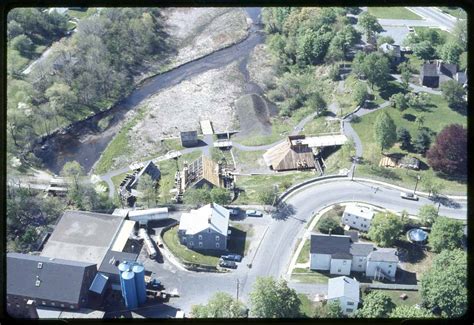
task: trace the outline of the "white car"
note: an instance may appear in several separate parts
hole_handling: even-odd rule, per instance
[[[411,33],[415,32],[413,31],[415,30],[411,27],[408,27],[408,31]]]
[[[414,200],[417,201],[419,199],[418,196],[413,193],[409,192],[410,193],[402,192],[400,194],[401,198],[410,200]]]

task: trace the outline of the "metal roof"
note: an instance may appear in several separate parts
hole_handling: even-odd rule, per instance
[[[344,210],[344,214],[348,213],[349,214],[357,216],[364,219],[370,220],[373,218],[374,214],[373,210],[371,208],[355,204],[348,204]]]
[[[342,277],[330,278],[328,281],[328,292],[327,299],[337,299],[342,297],[346,297],[357,303],[361,300],[359,299],[360,295],[360,285],[358,281],[354,279],[344,276],[340,276]]]
[[[214,133],[212,125],[210,120],[202,120],[201,122],[200,120],[201,129],[203,134],[206,135],[212,135]]]
[[[13,253],[7,253],[7,293],[9,294],[28,297],[36,299],[41,299],[57,301],[75,304],[80,303],[82,287],[86,269],[90,272],[96,272],[96,264],[60,259],[52,259],[45,257],[25,254]]]
[[[332,146],[341,145],[347,142],[347,137],[343,134],[334,134],[332,135],[327,135],[308,137],[303,138],[305,139],[299,140],[293,140],[292,143],[296,143],[297,141],[301,141],[301,144],[305,144],[309,146],[310,147],[321,147]]]
[[[59,258],[84,262],[90,262],[96,264],[100,264],[107,251],[111,245],[124,220],[124,216],[78,211],[66,211],[60,219],[53,232],[42,251],[40,256]]]
[[[125,220],[121,227],[120,231],[116,237],[113,244],[111,248],[111,250],[116,251],[122,251],[135,227],[136,221],[130,220]]]
[[[215,203],[211,203],[196,210],[192,210],[188,213],[183,213],[180,220],[179,229],[186,231],[186,234],[195,234],[209,228],[227,237],[230,211]]]
[[[166,207],[162,207],[160,208],[156,208],[140,210],[133,210],[128,213],[128,215],[131,219],[133,217],[144,216],[160,214],[168,214],[168,208]]]
[[[84,318],[88,318],[102,319],[105,313],[104,311],[88,309],[89,308],[82,308],[78,310],[73,311],[67,310],[62,310],[58,308],[42,307],[37,308],[38,317],[41,319],[67,319]]]
[[[126,261],[136,262],[138,255],[137,253],[120,252],[109,250],[105,256],[103,260],[98,269],[98,271],[103,273],[110,274],[119,274],[118,266],[121,262]]]
[[[99,294],[102,294],[105,287],[107,283],[109,278],[105,274],[98,272],[100,273],[97,273],[89,289],[91,291],[95,292]]]

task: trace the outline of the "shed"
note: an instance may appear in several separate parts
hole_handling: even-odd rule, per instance
[[[181,144],[183,147],[190,147],[197,146],[198,144],[198,135],[197,131],[183,131],[185,132],[180,132],[180,136]]]
[[[437,88],[439,85],[439,77],[438,73],[437,64],[435,63],[424,63],[421,69],[420,74],[420,83],[424,86],[430,87],[433,88]]]
[[[306,137],[302,136],[289,136],[286,141],[282,142],[267,150],[263,155],[265,163],[273,170],[277,171],[309,169],[315,168],[315,162],[313,153],[308,144],[303,144],[302,140]]]

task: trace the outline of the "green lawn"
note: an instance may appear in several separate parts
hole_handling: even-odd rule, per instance
[[[411,107],[402,112],[394,108],[388,107],[383,110],[387,111],[394,121],[397,127],[405,127],[414,139],[419,132],[414,121],[409,121],[419,114],[423,114],[425,118],[424,126],[436,134],[446,126],[451,124],[458,123],[465,126],[467,125],[467,118],[449,108],[446,102],[440,95],[429,95],[432,104],[426,111],[422,112]],[[384,176],[366,164],[357,166],[356,177],[366,176],[370,176],[408,187],[414,187],[416,179],[417,172],[396,168],[388,170]],[[364,158],[368,159],[368,151],[376,146],[373,136],[373,127],[376,117],[382,112],[380,110],[373,113],[363,116],[358,123],[353,123],[352,126],[359,136],[362,142],[364,149]],[[441,179],[447,193],[458,194],[464,195],[466,192],[466,184],[461,182],[451,181],[445,179]],[[398,145],[396,145],[388,151],[392,153],[398,152],[411,155],[426,163],[426,159],[419,154],[400,149]],[[422,178],[427,171],[422,170],[418,172]],[[432,140],[433,142],[435,137],[433,134]]]
[[[308,238],[303,245],[302,249],[297,259],[297,263],[305,263],[309,262],[310,248],[310,241]]]
[[[312,230],[312,231],[316,232],[320,232],[319,229],[319,227],[323,221],[323,220],[327,219],[331,219],[337,222],[338,223],[342,222],[341,221],[342,212],[344,208],[342,206],[341,209],[339,212],[335,209],[333,208],[328,211],[325,212],[320,218]],[[343,234],[343,230],[341,227],[341,234]],[[337,233],[332,233],[335,234]]]
[[[422,17],[403,7],[369,7],[368,12],[378,18],[387,19],[401,19],[418,20],[422,20]]]
[[[316,135],[323,133],[336,133],[340,132],[340,122],[335,120],[326,120],[326,116],[321,116],[315,118],[306,124],[302,133],[307,136]]]
[[[79,20],[90,16],[94,14],[96,12],[96,8],[89,8],[86,10],[79,10],[71,9],[67,11],[67,16],[68,14],[71,18],[73,17],[79,19]]]
[[[228,165],[233,165],[233,161],[232,156],[230,152],[230,150],[224,150],[217,148],[213,147],[210,149],[211,153],[211,157],[213,161],[217,162],[222,159],[225,160]]]
[[[463,19],[467,19],[467,14],[465,10],[459,7],[439,7],[442,11],[453,16],[457,18]]]
[[[343,116],[351,112],[356,108],[356,104],[354,103],[353,96],[352,92],[356,84],[360,82],[364,83],[364,81],[358,80],[356,76],[352,73],[348,75],[344,82],[344,90],[341,94],[335,89],[332,100],[336,102],[339,106],[339,109],[337,113],[338,116]]]
[[[131,173],[131,170],[130,172],[126,172],[112,177],[111,179],[114,185],[114,188],[117,190],[120,184],[128,173]]]
[[[316,175],[311,171],[302,171],[296,172],[282,174],[268,175],[239,176],[237,176],[236,187],[244,190],[246,192],[240,194],[238,199],[233,204],[260,204],[257,199],[256,194],[266,188],[271,188],[275,185],[279,186],[279,191],[281,194],[284,190],[285,185],[291,185],[302,182],[304,180],[316,177]]]
[[[264,168],[266,169],[265,164],[263,158],[263,154],[266,152],[262,150],[258,151],[245,151],[239,150],[234,148],[233,151],[237,166],[242,169],[242,172],[252,172],[255,168],[259,169]]]
[[[299,282],[308,283],[314,283],[327,284],[329,277],[333,277],[328,274],[327,275],[319,272],[301,268],[295,268],[291,276],[291,279]]]
[[[164,233],[163,238],[164,242],[175,257],[179,259],[184,262],[194,263],[202,265],[206,265],[215,266],[218,264],[220,253],[214,254],[216,256],[209,255],[205,255],[201,253],[191,250],[184,246],[179,243],[178,234],[177,235],[178,226],[175,226]]]
[[[419,292],[420,291],[396,290],[375,289],[371,289],[372,292],[379,291],[377,292],[382,292],[388,295],[397,306],[413,306],[421,303],[421,296]],[[400,295],[404,293],[409,297],[404,300],[400,299]],[[364,290],[361,290],[361,296],[362,300],[364,299],[367,294],[366,294]]]

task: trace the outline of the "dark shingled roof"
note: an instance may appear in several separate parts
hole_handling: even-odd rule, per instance
[[[59,259],[51,259],[46,257],[15,253],[7,253],[7,294],[29,297],[36,299],[41,299],[57,301],[74,304],[79,304],[81,297],[80,295],[84,277],[87,268],[92,272],[96,272],[96,264],[80,262]],[[37,275],[40,282],[39,286],[36,286]],[[40,261],[42,264],[41,268],[37,268]]]
[[[353,243],[358,242],[359,236],[358,232],[354,230],[347,230],[349,231],[344,231],[344,235],[349,236],[350,236],[351,240]]]
[[[368,259],[369,261],[378,262],[399,262],[399,258],[398,258],[396,249],[388,248],[379,248],[378,250],[374,251],[369,254]]]
[[[333,255],[339,253],[345,254],[349,254],[351,241],[349,236],[329,235],[315,234],[311,236],[310,253],[315,254],[329,254]]]
[[[157,166],[151,161],[149,161],[138,173],[134,181],[131,185],[132,188],[139,180],[142,175],[146,173],[147,174],[151,177],[153,181],[155,181],[159,179],[161,175],[161,173]]]
[[[134,253],[120,252],[109,250],[106,254],[98,270],[100,272],[112,274],[119,274],[118,268],[118,264],[123,261],[131,261],[135,262],[137,260],[138,254]]]
[[[437,67],[436,63],[425,63],[422,67],[422,72],[423,76],[428,77],[438,77]]]
[[[351,245],[350,252],[351,254],[355,256],[366,256],[374,250],[374,248],[373,244],[361,243],[354,243]]]

